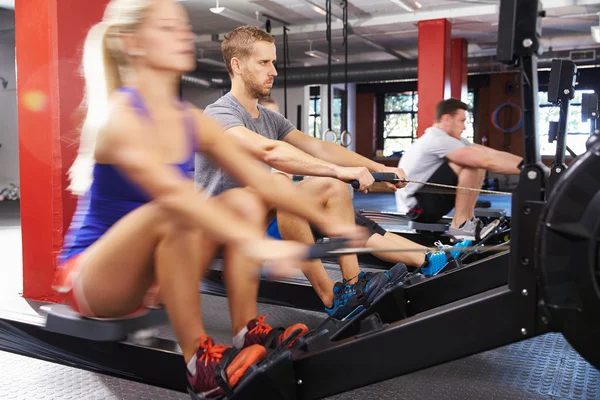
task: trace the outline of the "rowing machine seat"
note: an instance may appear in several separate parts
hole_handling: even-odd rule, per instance
[[[474,211],[474,216],[480,218],[491,218],[498,219],[506,216],[506,211],[502,209],[494,209],[490,208],[486,209],[482,208],[475,208]]]
[[[408,228],[417,231],[439,232],[440,233],[446,232],[449,228],[449,224],[443,223],[437,222],[439,223],[424,223],[412,221],[409,221]]]
[[[147,328],[168,323],[168,318],[164,309],[147,309],[147,312],[137,316],[111,319],[95,319],[84,317],[66,305],[56,304],[43,306],[42,310],[47,312],[47,316],[45,328],[48,331],[80,338],[97,341],[122,341],[127,339],[128,335]]]

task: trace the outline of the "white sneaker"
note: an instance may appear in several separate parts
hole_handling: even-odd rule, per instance
[[[467,220],[461,227],[457,228],[450,227],[448,233],[458,239],[477,241],[484,239],[496,229],[500,223],[500,220],[495,220],[489,224],[484,226],[482,222],[478,218],[474,218],[471,220]]]
[[[465,221],[462,226],[458,228],[450,227],[448,233],[458,239],[476,241],[478,235],[479,225],[476,219],[474,219]]]
[[[479,233],[480,239],[478,240],[482,240],[495,231],[496,229],[500,224],[500,219],[495,219],[497,220],[494,220],[490,223],[482,227]]]

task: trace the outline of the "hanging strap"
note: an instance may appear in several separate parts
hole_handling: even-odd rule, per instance
[[[343,14],[343,35],[345,58],[344,71],[345,89],[344,100],[344,104],[346,109],[344,113],[344,117],[342,123],[342,131],[348,131],[348,30],[348,0],[342,0]]]
[[[328,130],[332,130],[332,66],[332,38],[331,25],[332,21],[331,16],[332,11],[331,4],[331,0],[326,0],[326,33],[328,44],[328,98],[327,102],[328,106]]]
[[[289,61],[289,54],[288,33],[288,28],[284,24],[283,29],[283,34],[284,56],[284,62],[283,60],[284,68],[284,114],[285,118],[288,118],[288,111],[287,88],[287,68]]]

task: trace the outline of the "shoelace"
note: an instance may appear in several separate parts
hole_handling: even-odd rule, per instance
[[[205,367],[207,366],[209,361],[213,362],[219,362],[223,356],[223,352],[231,346],[219,345],[214,345],[213,339],[206,335],[200,336],[199,347],[203,350],[203,354],[200,356],[199,361],[205,361]]]
[[[250,334],[268,334],[272,329],[272,327],[264,322],[266,317],[268,316],[268,314],[264,316],[259,315],[256,320],[257,324],[253,329],[248,332]]]
[[[436,246],[440,249],[440,252],[446,252],[453,248],[449,245],[444,245],[441,241],[437,241],[433,244]]]

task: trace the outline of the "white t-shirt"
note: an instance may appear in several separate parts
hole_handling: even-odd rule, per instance
[[[435,127],[429,127],[422,136],[418,139],[404,152],[399,163],[398,167],[403,169],[406,174],[408,179],[417,181],[426,182],[443,163],[447,154],[457,149],[471,144],[468,140],[463,138],[459,139],[452,137],[442,130]],[[405,188],[401,189],[396,192],[396,201],[398,213],[406,213],[417,204],[414,194],[424,185],[415,183],[409,183]]]

